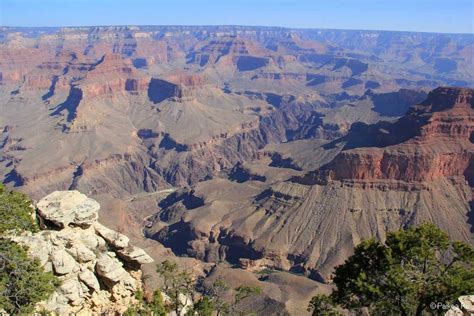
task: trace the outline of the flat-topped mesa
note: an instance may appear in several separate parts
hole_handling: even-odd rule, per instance
[[[22,76],[23,82],[20,88],[23,91],[44,91],[43,100],[45,101],[62,91],[67,91],[71,85],[80,86],[86,98],[98,97],[110,94],[117,93],[146,91],[148,87],[149,77],[135,68],[130,59],[123,59],[119,54],[104,54],[98,58],[94,58],[78,53],[68,51],[60,53],[55,61],[46,61],[41,63],[36,67]]]
[[[105,54],[95,67],[88,72],[86,77],[81,83],[84,93],[86,97],[94,97],[114,93],[134,92],[145,91],[148,89],[149,77],[135,70],[130,60],[123,59],[120,55],[112,54]]]
[[[474,128],[474,89],[462,88],[440,87],[430,92],[426,100],[415,106],[402,118],[393,124],[393,131],[402,134],[407,130],[411,130],[414,134],[406,142],[431,142],[437,139],[439,140],[444,139],[455,142],[470,142]]]
[[[305,184],[326,183],[331,180],[375,181],[380,180],[398,180],[408,182],[416,182],[431,181],[441,177],[464,177],[468,180],[472,179],[474,154],[473,136],[474,132],[474,90],[463,88],[437,88],[430,93],[427,100],[416,106],[404,117],[393,124],[377,124],[365,127],[359,130],[351,129],[353,134],[345,137],[348,148],[339,153],[333,160],[323,167],[300,178],[294,178],[293,181]]]
[[[430,112],[438,112],[450,109],[459,108],[467,108],[474,109],[474,89],[469,88],[447,87],[438,87],[429,93],[427,99],[419,105],[424,107],[428,107]]]
[[[166,77],[165,79],[177,85],[179,85],[187,87],[197,87],[195,88],[201,87],[207,84],[209,84],[208,79],[208,78],[202,75],[196,74],[174,74]]]
[[[267,57],[270,52],[259,43],[248,39],[244,39],[237,36],[222,36],[207,42],[203,45],[199,44],[195,47],[193,51],[187,55],[187,63],[199,64],[200,66],[211,65],[217,65],[222,69],[226,69],[230,70],[234,68],[239,71],[244,71],[253,70],[268,65],[272,59]]]
[[[418,106],[413,109],[416,111],[422,109],[429,112],[431,116],[427,124],[421,127],[421,139],[428,139],[442,137],[454,138],[457,140],[462,140],[469,141],[474,131],[474,89],[460,88],[441,87],[434,90],[428,95],[427,99]]]
[[[267,80],[271,81],[275,80],[280,81],[290,81],[305,82],[307,77],[307,74],[295,73],[288,72],[280,73],[266,72],[262,72],[255,75],[250,79],[255,80]]]
[[[42,228],[38,233],[27,233],[17,236],[11,236],[12,240],[28,246],[30,255],[37,258],[46,271],[50,271],[59,277],[62,283],[49,300],[39,303],[37,308],[60,314],[75,314],[80,311],[86,314],[121,314],[132,304],[136,302],[135,295],[141,288],[141,265],[153,262],[152,258],[141,249],[130,244],[129,239],[124,235],[114,231],[98,223],[98,212],[100,204],[77,191],[56,191],[40,200],[37,204],[37,214],[40,220]]]
[[[194,49],[201,54],[205,54],[209,58],[208,60],[211,64],[218,62],[221,57],[228,56],[242,55],[257,54],[262,52],[266,50],[256,43],[252,41],[235,36],[226,36],[218,37],[207,42],[203,45],[199,45]]]
[[[209,84],[206,76],[198,75],[174,74],[163,78],[152,78],[148,87],[148,96],[151,101],[156,104],[166,100],[177,102],[184,102],[193,100],[197,91],[202,91],[203,87],[207,89],[212,88]]]

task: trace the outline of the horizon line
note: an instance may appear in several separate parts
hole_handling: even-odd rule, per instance
[[[99,25],[87,25],[41,26],[22,26],[0,25],[0,28],[39,29],[48,29],[85,28],[110,27],[236,27],[259,28],[270,28],[292,30],[315,30],[338,31],[358,31],[381,32],[389,32],[412,33],[435,34],[458,35],[474,35],[474,29],[471,33],[457,32],[429,31],[399,30],[387,29],[365,29],[335,28],[313,27],[294,27],[288,26],[266,25],[261,25],[217,24],[142,24],[105,24]]]

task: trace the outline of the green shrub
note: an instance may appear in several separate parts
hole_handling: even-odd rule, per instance
[[[201,316],[211,316],[213,315],[215,310],[215,306],[210,297],[205,296],[195,303],[193,307],[187,314],[187,315],[192,316],[196,315]]]
[[[38,231],[38,226],[34,217],[34,210],[31,206],[32,202],[27,196],[19,192],[11,191],[7,189],[4,185],[0,184],[0,235],[10,231],[16,232],[27,231],[35,232]]]
[[[165,307],[163,296],[160,290],[156,289],[152,295],[151,300],[147,301],[144,296],[144,293],[140,290],[136,292],[135,297],[138,302],[130,307],[124,312],[123,316],[146,316],[150,315],[157,316],[167,316],[167,311]]]
[[[337,316],[342,315],[337,309],[333,300],[331,296],[323,294],[319,294],[312,297],[312,298],[307,309],[308,312],[312,312],[310,313],[314,316],[322,315],[320,316]]]
[[[46,273],[40,265],[39,260],[29,258],[25,247],[6,239],[0,239],[0,308],[11,314],[28,314],[33,312],[36,303],[46,299],[53,293],[56,287],[60,284],[58,279],[51,273]]]

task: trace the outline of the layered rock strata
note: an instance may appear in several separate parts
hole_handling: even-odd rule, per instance
[[[241,183],[219,180],[204,182],[193,187],[191,200],[200,200],[200,204],[191,204],[182,199],[162,205],[163,209],[152,219],[154,223],[147,231],[149,236],[162,242],[177,253],[190,255],[206,261],[228,261],[252,269],[275,268],[304,274],[314,279],[325,281],[330,280],[334,266],[342,263],[360,241],[374,236],[383,240],[387,232],[423,222],[432,222],[450,234],[453,239],[472,242],[472,183],[474,147],[472,140],[474,116],[473,89],[439,88],[431,92],[427,99],[395,123],[382,123],[351,129],[348,135],[322,146],[321,150],[328,150],[334,146],[342,146],[343,150],[326,164],[314,171],[269,185],[248,177],[241,179]]]

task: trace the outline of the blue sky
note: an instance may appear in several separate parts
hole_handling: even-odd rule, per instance
[[[295,0],[127,0],[0,0],[0,25],[5,26],[70,26],[99,25],[217,25],[221,24],[234,25],[260,25],[311,28],[364,29],[474,33],[474,0]]]

